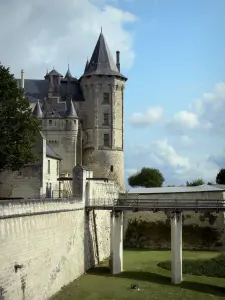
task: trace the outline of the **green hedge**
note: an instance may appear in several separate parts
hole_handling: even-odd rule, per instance
[[[127,247],[161,249],[166,249],[170,248],[170,243],[171,229],[170,224],[166,223],[162,221],[153,222],[149,222],[144,220],[139,220],[135,219],[135,220],[129,222],[127,230],[125,235],[124,246]],[[220,242],[222,231],[218,229],[216,229],[209,227],[203,227],[196,224],[190,225],[183,225],[183,249],[207,249],[218,246],[222,246]]]
[[[183,260],[182,268],[184,269],[181,271],[185,274],[189,274],[193,275],[202,276],[212,277],[225,278],[225,254],[222,254],[214,258],[206,260]],[[159,262],[158,266],[167,270],[171,270],[171,263],[170,261],[166,261],[164,262]]]

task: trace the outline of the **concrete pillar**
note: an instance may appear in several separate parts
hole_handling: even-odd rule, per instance
[[[110,265],[111,273],[114,274],[118,274],[122,272],[123,270],[123,212],[111,212],[111,225],[110,246]]]
[[[182,213],[173,213],[171,217],[171,253],[172,257],[171,262],[171,272],[172,278],[171,276],[172,283],[176,284],[180,284],[182,281]]]

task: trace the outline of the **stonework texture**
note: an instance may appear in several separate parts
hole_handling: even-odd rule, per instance
[[[65,285],[76,279],[89,269],[101,261],[109,257],[110,253],[110,212],[104,211],[94,211],[86,212],[85,207],[85,199],[81,198],[56,199],[18,200],[4,200],[0,201],[0,246],[1,250],[0,261],[0,299],[9,300],[27,299],[38,300],[46,300],[56,293]],[[93,182],[91,194],[98,198],[102,194],[106,199],[110,192],[115,195],[118,191],[118,187],[113,183],[99,182]]]

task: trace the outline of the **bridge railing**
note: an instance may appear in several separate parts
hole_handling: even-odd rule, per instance
[[[211,199],[206,199],[204,200],[200,199],[189,200],[191,199],[186,200],[182,199],[167,200],[153,199],[141,199],[137,198],[130,199],[126,198],[112,199],[99,198],[95,199],[90,199],[87,206],[97,209],[103,208],[104,209],[120,209],[129,210],[133,209],[136,210],[151,210],[155,211],[160,210],[188,210],[188,209],[197,211],[202,209],[207,210],[207,209],[212,210],[219,210],[217,211],[225,210],[225,201],[216,199],[215,200]]]

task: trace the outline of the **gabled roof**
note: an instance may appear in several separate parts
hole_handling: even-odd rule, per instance
[[[43,117],[43,113],[41,108],[40,105],[39,100],[38,100],[33,111],[33,115],[37,117],[38,118],[42,118]]]
[[[98,75],[107,75],[118,76],[126,80],[127,78],[119,72],[119,71],[113,59],[107,44],[103,35],[102,32],[101,32],[93,53],[89,63],[88,66],[86,65],[85,71],[83,75],[83,76]]]

